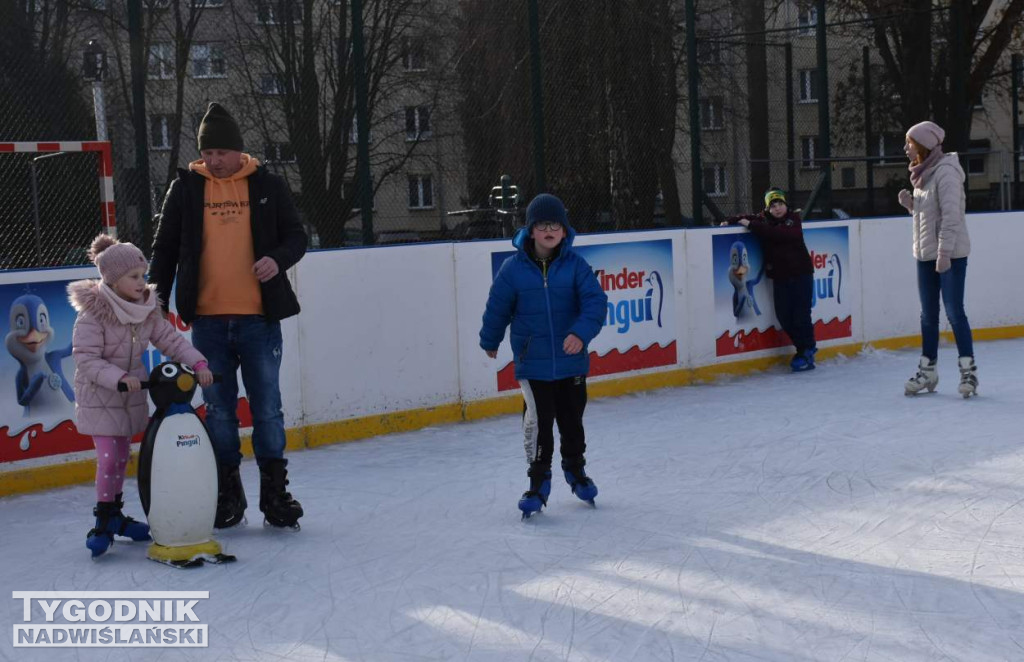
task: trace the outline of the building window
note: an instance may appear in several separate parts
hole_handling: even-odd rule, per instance
[[[986,171],[987,152],[991,149],[991,143],[987,140],[971,140],[966,154],[967,160],[967,175],[984,175]]]
[[[353,116],[352,120],[351,127],[349,132],[350,144],[356,144],[358,140],[358,129],[357,118]],[[371,143],[373,142],[373,133],[372,128],[368,133],[368,142]]]
[[[854,188],[856,185],[856,170],[852,167],[845,167],[841,169],[841,185],[845,188]]]
[[[720,97],[701,99],[700,108],[701,128],[705,130],[719,130],[723,128],[723,103]]]
[[[193,45],[190,51],[191,71],[193,78],[223,78],[227,76],[226,63],[221,44],[206,43]]]
[[[426,209],[433,208],[433,190],[432,177],[429,175],[410,175],[408,179],[409,191],[409,209]]]
[[[430,109],[425,106],[419,106],[415,107],[406,107],[405,111],[406,115],[406,141],[422,140],[430,138],[432,134],[430,122]]]
[[[405,71],[426,71],[426,47],[424,38],[417,36],[406,36],[402,38],[401,47],[403,67]]]
[[[721,42],[710,36],[698,37],[697,46],[698,63],[713,65],[722,63],[722,53]]]
[[[906,163],[906,156],[904,152],[904,137],[897,134],[887,133],[883,133],[878,136],[878,147],[877,156],[884,157],[877,163],[881,164],[900,163]]]
[[[798,27],[798,35],[803,36],[815,36],[818,22],[817,11],[817,6],[808,4],[798,7],[798,15],[797,19]]]
[[[259,90],[262,95],[270,96],[283,95],[285,87],[282,78],[275,74],[267,73],[260,75],[259,82]]]
[[[802,103],[810,103],[817,102],[818,98],[818,78],[816,69],[799,70],[799,101]]]
[[[170,129],[172,117],[171,115],[160,114],[150,116],[150,144],[152,149],[157,150],[167,150],[171,149]]]
[[[264,147],[264,152],[265,162],[279,164],[295,163],[297,159],[290,143],[267,142]]]
[[[815,161],[816,145],[817,137],[813,136],[805,136],[801,138],[801,168],[814,168],[818,166]]]
[[[708,164],[704,166],[702,174],[704,191],[708,196],[715,197],[725,196],[728,192],[725,167],[723,164]]]
[[[343,182],[343,196],[345,200],[351,200],[353,204],[352,211],[360,211],[362,208],[361,201],[359,198],[357,186],[354,180],[348,179]],[[375,200],[371,200],[371,209],[375,209]]]
[[[148,78],[153,79],[163,79],[165,80],[174,78],[174,50],[171,43],[155,43],[150,45],[147,69]]]
[[[269,25],[278,24],[290,20],[294,23],[302,20],[302,4],[293,0],[258,0],[257,5],[257,21],[262,24]]]

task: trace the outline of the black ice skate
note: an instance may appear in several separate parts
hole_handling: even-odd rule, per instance
[[[298,519],[302,517],[304,513],[300,503],[294,499],[290,493],[286,491],[286,487],[289,483],[286,469],[288,461],[282,458],[263,458],[259,460],[261,481],[260,490],[260,502],[259,506],[265,517],[265,524],[275,527],[299,530]]]
[[[239,466],[229,467],[219,466],[219,485],[217,507],[214,526],[218,529],[230,528],[244,522],[244,513],[247,506],[247,502],[239,471]]]

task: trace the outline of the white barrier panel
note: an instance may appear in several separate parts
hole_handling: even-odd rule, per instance
[[[863,220],[859,222],[863,251],[861,285],[863,296],[864,337],[871,340],[894,337],[914,336],[920,334],[920,307],[917,288],[916,262],[912,253],[912,220],[907,217]],[[968,226],[972,246],[967,269],[965,308],[972,328],[979,329],[1020,325],[1024,319],[1024,290],[1017,285],[1013,272],[1016,249],[1024,239],[1024,213],[973,214],[968,216]],[[940,313],[940,325],[943,330],[950,329],[944,314]]]
[[[309,253],[298,265],[297,289],[303,310],[299,317],[302,409],[306,425],[459,402],[455,278],[452,244],[426,244]]]
[[[478,347],[481,318],[495,269],[513,249],[509,240],[456,244],[429,244],[313,252],[290,272],[303,308],[302,314],[283,323],[284,357],[281,380],[286,425],[291,429],[476,402],[514,393],[507,339],[494,362]],[[751,280],[756,279],[761,257],[747,232],[733,227],[585,235],[575,243],[594,268],[609,297],[608,325],[590,345],[593,381],[714,365],[787,353],[783,338],[772,338],[774,317],[769,281],[738,285],[730,279],[730,259],[737,240],[746,245]],[[899,218],[805,224],[805,238],[815,258],[815,319],[821,347],[918,335],[919,309],[909,216]],[[73,380],[74,364],[67,352],[75,316],[64,291],[68,281],[96,276],[92,267],[0,273],[0,304],[14,325],[16,300],[28,307],[46,304],[52,334],[41,351],[49,370],[61,375],[45,379],[46,403],[26,396],[13,332],[7,335],[7,357],[0,357],[0,472],[91,457],[91,441],[74,430],[69,399],[59,408],[62,385]],[[967,312],[973,329],[1016,329],[1024,324],[1024,293],[1012,271],[1024,236],[1024,212],[969,215],[972,246],[967,279]],[[152,349],[146,360],[157,362],[161,357]],[[752,295],[748,307],[736,293]]]

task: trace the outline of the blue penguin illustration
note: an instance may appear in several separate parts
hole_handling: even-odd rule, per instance
[[[754,295],[754,289],[761,280],[764,272],[763,265],[756,278],[750,279],[746,278],[750,272],[749,258],[745,243],[741,241],[735,241],[730,248],[730,262],[728,278],[735,290],[733,297],[733,313],[735,318],[740,318],[751,308],[756,315],[762,315]]]
[[[16,376],[16,392],[18,403],[23,406],[25,416],[44,414],[69,409],[69,405],[74,402],[73,388],[63,374],[61,364],[62,359],[71,355],[71,346],[47,352],[46,348],[55,341],[55,333],[50,324],[49,312],[43,300],[36,295],[26,294],[17,298],[12,302],[9,315],[10,331],[6,337],[7,350],[20,366]]]
[[[841,304],[842,267],[839,256],[833,253],[829,258],[828,263],[831,269],[828,275],[830,277],[835,276],[836,280],[835,292],[837,304]]]
[[[653,319],[651,308],[651,300],[656,292],[658,299],[656,318],[658,327],[662,327],[661,316],[664,300],[664,289],[662,280],[660,274],[656,271],[652,271],[650,275],[645,278],[644,282],[649,284],[651,288],[646,291],[645,296],[647,300],[646,304],[648,308],[647,313],[647,319]]]

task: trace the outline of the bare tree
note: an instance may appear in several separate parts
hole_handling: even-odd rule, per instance
[[[233,23],[245,76],[244,98],[253,111],[253,120],[268,144],[276,144],[285,137],[293,152],[301,182],[301,206],[325,246],[339,246],[345,243],[344,225],[365,202],[358,199],[352,182],[356,167],[354,73],[351,49],[351,21],[348,2],[330,2],[275,0],[240,1],[233,5]],[[437,79],[446,68],[441,47],[428,51],[425,45],[443,43],[430,37],[439,27],[441,11],[431,0],[367,0],[364,5],[364,31],[371,141],[371,167],[374,195],[386,180],[401,172],[430,134],[419,129],[439,104],[442,88]],[[411,131],[404,116],[405,108],[411,108]]]
[[[845,17],[858,16],[870,19],[871,35],[878,54],[885,66],[887,77],[899,94],[901,122],[904,128],[932,116],[947,129],[946,144],[950,151],[968,148],[972,110],[978,104],[998,65],[1015,36],[1019,36],[1024,8],[1024,0],[950,0],[942,4],[928,0],[852,0],[843,4]]]
[[[545,141],[544,148],[548,190],[563,197],[577,227],[590,229],[605,216],[618,228],[646,227],[651,222],[659,189],[665,201],[665,216],[677,224],[680,218],[673,151],[676,133],[678,23],[673,0],[606,2],[565,1],[542,6],[540,25]],[[525,3],[499,5],[481,0],[463,1],[459,48],[466,53],[461,78],[464,89],[463,118],[470,172],[470,193],[480,196],[504,173],[510,174],[523,190],[537,193],[534,171],[532,91],[529,76],[528,30]]]
[[[181,145],[180,137],[184,126],[186,89],[189,77],[193,49],[209,0],[142,0],[144,15],[142,38],[147,70],[147,98],[158,102],[162,108],[170,107],[170,112],[162,112],[167,118],[167,134],[169,138],[169,152],[167,168],[162,178],[162,189],[166,189],[174,178],[179,164]],[[104,45],[112,50],[112,66],[119,94],[114,107],[123,126],[130,127],[134,109],[134,100],[131,93],[130,43],[126,7],[120,4],[98,7],[87,0],[75,0],[84,3],[97,17],[104,34]],[[149,190],[139,194],[150,195]]]

